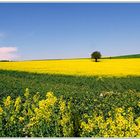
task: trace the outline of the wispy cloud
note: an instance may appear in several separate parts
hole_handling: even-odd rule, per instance
[[[17,58],[18,57],[17,54],[17,47],[0,47],[0,60],[12,60]]]

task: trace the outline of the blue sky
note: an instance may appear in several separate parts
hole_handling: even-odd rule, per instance
[[[91,53],[96,50],[100,51],[102,55],[107,56],[127,54],[131,54],[140,53],[140,4],[124,3],[126,4],[120,3],[114,4],[104,3],[39,3],[27,3],[18,3],[20,4],[12,3],[13,4],[0,3],[0,59],[17,59],[21,60],[34,59],[45,59],[68,58],[89,57]]]

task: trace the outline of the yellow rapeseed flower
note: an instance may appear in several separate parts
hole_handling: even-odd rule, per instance
[[[57,98],[55,97],[51,97],[53,98],[48,98],[46,101],[47,104],[51,106],[53,106],[57,100]]]
[[[11,103],[11,97],[9,95],[4,102],[4,106],[7,107],[9,107]]]
[[[74,75],[81,75],[90,76],[94,75],[101,76],[128,76],[126,75],[140,76],[140,58],[133,58],[131,59],[101,59],[101,61],[99,63],[93,62],[89,59],[84,59],[66,60],[62,60],[42,61],[28,61],[0,63],[0,69],[5,70],[12,70],[23,71],[39,73],[59,74]],[[101,79],[103,78],[99,77],[100,80],[103,80]]]
[[[49,98],[54,97],[53,94],[53,92],[47,92],[46,97]]]
[[[27,99],[29,96],[29,90],[30,89],[26,88],[24,95]]]
[[[22,98],[18,97],[17,96],[14,106],[16,108],[15,111],[19,111],[21,100],[21,99]]]
[[[15,116],[13,114],[10,118],[10,122],[15,122]]]
[[[46,104],[49,105],[53,106],[57,100],[57,99],[53,94],[53,92],[47,92],[46,96],[47,100],[46,98]]]
[[[116,108],[115,111],[114,117],[112,118],[111,114],[108,118],[104,119],[102,115],[100,115],[98,116],[93,114],[93,118],[90,117],[92,116],[87,116],[87,120],[86,123],[84,119],[80,121],[80,124],[81,132],[80,136],[92,136],[92,134],[91,132],[95,132],[95,134],[93,133],[93,137],[140,137],[140,117],[139,117],[135,119],[134,115],[132,111],[132,108],[128,108],[124,117],[124,115],[121,115],[125,112],[123,108]],[[95,131],[98,130],[98,132]],[[83,116],[82,118],[84,118]]]
[[[0,107],[0,116],[3,112],[3,110],[1,106]]]
[[[122,113],[123,111],[123,109],[121,108],[116,108],[116,112],[118,113]]]
[[[138,106],[140,107],[140,102],[138,102]]]
[[[46,100],[43,100],[39,101],[39,107],[43,109],[46,107]]]
[[[38,102],[40,96],[38,91],[33,97],[33,100],[35,103]]]
[[[63,116],[63,117],[60,122],[61,122],[62,127],[63,126],[67,124],[66,123],[69,121],[69,117],[67,116]]]
[[[65,111],[65,101],[61,101],[60,106],[60,111],[63,112]]]
[[[19,121],[22,122],[24,121],[24,117],[19,117]]]

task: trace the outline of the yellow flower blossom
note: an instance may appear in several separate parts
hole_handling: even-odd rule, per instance
[[[69,117],[67,116],[63,116],[63,117],[60,122],[61,122],[62,127],[63,126],[69,121]]]
[[[25,125],[24,130],[28,130],[30,134],[35,133],[32,131],[38,131],[35,129],[44,129],[45,126],[49,127],[51,127],[47,129],[52,129],[52,122],[56,124],[55,129],[62,134],[62,136],[67,137],[72,135],[75,129],[74,129],[71,105],[71,101],[67,101],[62,98],[64,97],[58,98],[55,97],[52,92],[48,92],[45,99],[37,102],[33,102],[34,104],[34,108],[31,107],[30,103],[29,101],[29,106],[24,106],[24,102],[22,108],[21,99],[20,97],[16,98],[15,102],[12,101],[10,96],[8,96],[4,102],[4,104],[3,109],[0,105],[0,122],[1,124],[3,115],[5,115],[6,125],[8,127],[17,123],[20,123]],[[76,123],[80,123],[79,130],[79,135],[83,137],[87,136],[94,137],[128,137],[140,137],[140,116],[137,116],[134,111],[132,107],[127,108],[121,107],[117,107],[119,108],[114,108],[114,110],[110,110],[110,111],[105,113],[108,115],[104,115],[104,114],[101,110],[95,111],[94,109],[92,114],[88,115],[89,111],[88,113],[81,114],[79,118]],[[20,110],[19,107],[24,110],[22,111],[21,109],[21,113],[22,114],[15,112]],[[27,97],[29,97],[29,93],[24,96],[26,97],[26,101],[28,101]],[[44,124],[43,128],[40,128],[40,124],[41,126],[43,122]],[[29,119],[26,123],[25,118]],[[10,106],[9,110],[6,108]],[[26,113],[24,113],[25,108],[26,109]],[[18,115],[20,114],[21,116]],[[24,114],[25,116],[22,115]]]
[[[123,108],[117,108],[116,107],[114,116],[112,119],[111,113],[108,118],[104,119],[102,115],[100,115],[98,116],[93,114],[93,118],[92,119],[89,115],[87,118],[88,118],[88,121],[86,122],[82,120],[81,121],[80,127],[82,131],[80,135],[83,136],[92,136],[91,134],[93,133],[90,132],[95,132],[96,128],[98,131],[96,133],[98,134],[94,134],[93,137],[140,137],[140,117],[139,117],[136,119],[134,119],[134,115],[132,111],[132,108],[128,108],[128,110],[126,112],[125,116],[121,115],[125,112]]]
[[[22,122],[24,121],[24,117],[19,117],[19,121]]]
[[[62,101],[60,104],[60,111],[63,112],[64,112],[65,108],[65,101]]]
[[[121,108],[117,108],[116,111],[118,113],[122,113],[123,111],[123,109]]]
[[[47,92],[46,96],[47,100],[46,98],[46,104],[53,106],[57,100],[57,99],[53,94],[53,92]]]
[[[10,118],[10,122],[16,122],[14,121],[15,117],[13,114]]]
[[[138,102],[138,106],[140,107],[140,102]]]
[[[46,101],[46,104],[50,105],[51,106],[52,106],[56,103],[57,99],[56,97],[50,97],[52,98],[48,98]]]
[[[46,97],[49,98],[53,97],[53,92],[47,92]]]
[[[43,109],[46,107],[46,100],[43,100],[39,101],[39,107]]]
[[[0,116],[3,112],[3,110],[1,106],[0,107]]]
[[[27,99],[29,96],[29,90],[30,89],[26,88],[24,95]]]
[[[5,70],[13,70],[31,72],[40,73],[59,74],[73,75],[77,75],[94,76],[94,75],[101,76],[128,76],[126,75],[140,76],[140,58],[133,58],[131,59],[103,59],[98,63],[92,62],[91,59],[84,59],[66,60],[62,60],[42,61],[32,61],[14,62],[0,63],[0,69]]]
[[[33,97],[33,100],[35,103],[38,102],[40,96],[38,91]]]
[[[14,106],[16,109],[15,110],[16,112],[19,111],[20,106],[21,102],[21,98],[19,97],[17,97],[15,102]]]
[[[128,112],[131,112],[132,111],[132,107],[129,107],[128,110]]]
[[[11,103],[11,97],[9,95],[4,102],[4,106],[7,107],[9,107]]]

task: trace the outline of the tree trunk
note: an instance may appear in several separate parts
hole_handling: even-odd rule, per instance
[[[97,62],[97,58],[95,58],[95,62]]]

